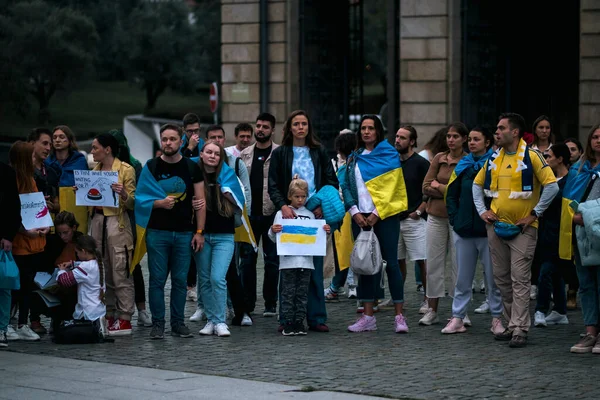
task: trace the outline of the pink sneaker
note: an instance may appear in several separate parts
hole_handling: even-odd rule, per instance
[[[448,323],[445,328],[443,328],[441,332],[444,334],[447,334],[462,333],[466,332],[466,328],[464,326],[463,321],[459,318],[453,317]]]
[[[373,331],[377,330],[376,322],[376,318],[373,316],[368,316],[363,314],[354,324],[348,327],[348,331],[353,332],[360,332]]]
[[[395,316],[395,332],[398,333],[408,333],[409,329],[408,328],[405,317],[401,314]]]
[[[503,333],[505,331],[505,327],[504,327],[500,318],[493,318],[491,327],[490,331],[495,335],[499,335]]]

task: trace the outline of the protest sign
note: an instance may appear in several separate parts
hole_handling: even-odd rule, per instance
[[[20,194],[22,225],[28,230],[44,228],[53,226],[53,222],[43,194],[42,192],[34,192],[36,193]]]
[[[112,190],[111,185],[118,182],[118,171],[96,171],[74,170],[75,186],[77,187],[76,196],[76,206],[119,207],[119,196]]]
[[[277,255],[326,256],[326,251],[327,235],[323,227],[326,223],[326,220],[299,219],[284,219],[280,222],[282,226],[282,232],[277,233]]]

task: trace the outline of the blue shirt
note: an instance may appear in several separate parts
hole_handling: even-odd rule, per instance
[[[297,174],[299,178],[304,180],[307,182],[309,191],[308,198],[309,198],[316,193],[314,176],[315,177],[314,165],[310,156],[310,152],[308,147],[299,147],[293,146],[293,152],[294,154],[292,168],[292,178]]]

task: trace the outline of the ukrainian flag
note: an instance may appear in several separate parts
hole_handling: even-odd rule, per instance
[[[135,214],[136,229],[137,237],[130,272],[133,273],[133,269],[138,265],[147,251],[145,236],[148,223],[153,209],[154,201],[163,199],[167,197],[167,193],[160,186],[153,175],[149,170],[146,164],[141,173],[139,181],[137,184],[135,200],[135,206],[134,210]]]
[[[385,140],[377,145],[370,154],[355,154],[357,164],[368,191],[371,196],[380,218],[385,219],[408,209],[408,201],[400,158],[397,150]]]
[[[579,162],[575,163],[570,169],[569,173],[565,179],[567,179],[563,192],[560,226],[559,247],[559,258],[567,260],[571,260],[573,256],[573,248],[572,244],[573,236],[573,219],[578,203],[581,202],[591,180],[594,174],[600,177],[600,165],[592,168],[589,160],[583,163]]]
[[[299,244],[314,244],[316,243],[318,227],[312,227],[289,225],[283,225],[280,240],[281,243]]]
[[[446,188],[444,195],[444,201],[446,202],[448,191],[452,183],[465,171],[473,167],[477,172],[484,167],[486,162],[491,156],[494,153],[492,149],[490,149],[476,161],[472,153],[470,153],[463,157],[458,163],[454,169],[452,173]]]
[[[257,250],[256,241],[249,222],[248,211],[245,206],[245,198],[242,185],[235,172],[225,161],[222,165],[220,173],[217,182],[220,186],[222,192],[231,194],[240,210],[242,210],[242,225],[236,228],[234,238],[235,242],[242,242],[251,244],[256,252]]]

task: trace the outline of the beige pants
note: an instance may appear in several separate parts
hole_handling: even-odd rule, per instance
[[[531,267],[536,246],[537,236],[537,229],[529,226],[524,232],[511,240],[503,240],[495,234],[493,226],[488,224],[487,228],[488,238],[493,267],[494,279],[501,293],[504,309],[503,315],[508,322],[508,329],[513,332],[513,335],[526,336],[531,324],[529,306],[530,302],[531,272]]]
[[[107,316],[129,321],[134,311],[134,286],[133,279],[128,270],[130,266],[133,253],[133,237],[129,218],[125,218],[125,227],[120,230],[118,216],[112,216],[106,217],[100,214],[94,214],[91,225],[91,234],[97,243],[97,247],[102,255],[105,274],[106,290],[106,301]],[[102,248],[103,236],[103,225],[106,218],[105,246]]]
[[[454,248],[452,241],[452,229],[449,224],[448,218],[438,217],[429,215],[427,220],[426,233],[426,241],[427,245],[426,256],[427,260],[426,295],[429,298],[438,298],[445,297],[445,292],[446,266],[448,265],[450,269],[451,282],[448,288],[448,292],[453,295],[456,281],[457,271]]]

